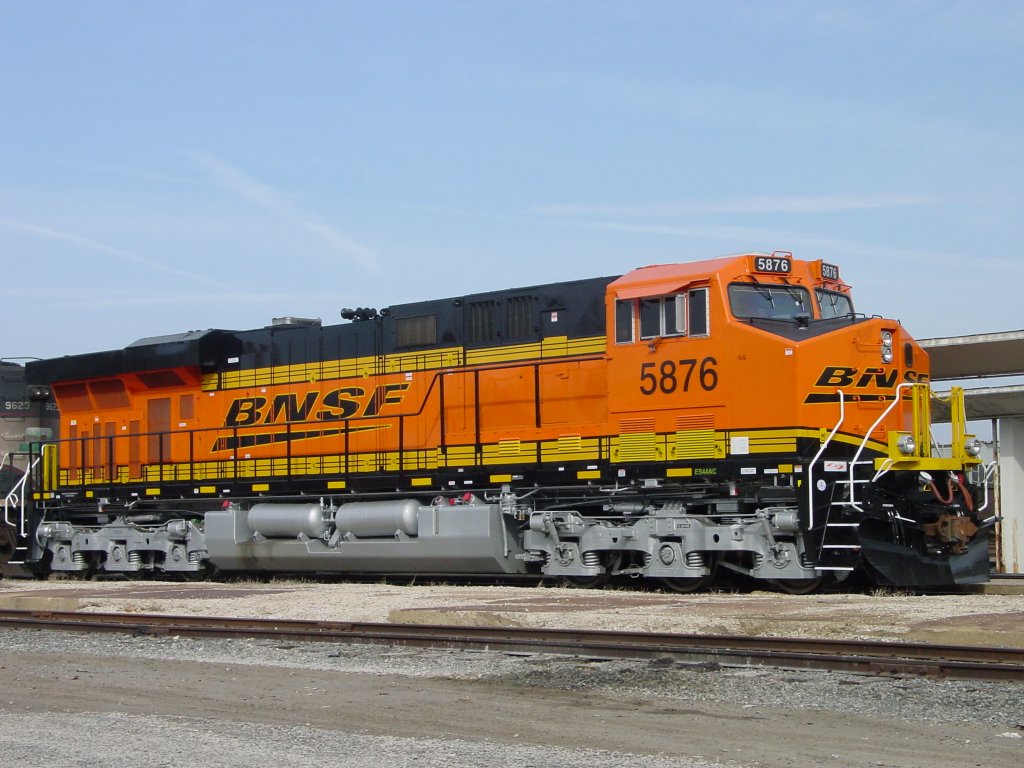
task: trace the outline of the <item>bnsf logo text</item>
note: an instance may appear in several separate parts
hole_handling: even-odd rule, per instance
[[[829,366],[824,369],[814,385],[818,387],[848,387],[865,388],[871,386],[879,388],[888,389],[895,387],[899,377],[897,369],[886,370],[882,368],[867,368],[862,371],[856,368],[837,366]],[[929,379],[928,375],[911,370],[904,372],[904,381],[911,382],[924,382]]]
[[[281,393],[270,398],[261,396],[238,398],[232,402],[225,420],[225,427],[239,427],[286,422],[323,421],[336,421],[356,417],[370,417],[378,415],[384,405],[401,403],[409,383],[396,383],[378,386],[369,392],[361,387],[346,387],[323,393],[311,391],[301,395],[297,393]]]
[[[887,371],[881,368],[867,368],[862,372],[855,368],[834,366],[824,368],[815,385],[819,387],[867,387],[871,385],[881,388],[893,388],[898,380],[898,372],[894,369]]]

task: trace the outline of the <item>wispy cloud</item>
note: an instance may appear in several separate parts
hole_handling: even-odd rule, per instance
[[[0,228],[29,234],[55,241],[66,243],[80,248],[144,266],[160,272],[218,288],[231,288],[228,284],[211,278],[205,275],[176,268],[137,253],[113,246],[72,233],[44,226],[4,218],[0,218]]]
[[[701,216],[723,214],[816,214],[922,205],[934,202],[931,198],[919,195],[895,194],[879,194],[867,196],[813,196],[803,197],[781,196],[766,196],[717,201],[672,200],[619,204],[551,204],[533,207],[531,213],[543,215],[602,217],[606,216],[661,217]]]
[[[320,220],[309,212],[297,206],[274,188],[211,154],[197,151],[190,151],[185,153],[204,170],[214,184],[244,200],[292,224],[313,234],[337,251],[344,253],[365,267],[373,267],[377,261],[375,253],[369,248],[355,241],[336,228]]]

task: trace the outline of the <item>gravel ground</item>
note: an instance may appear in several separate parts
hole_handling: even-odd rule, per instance
[[[43,631],[0,630],[0,648],[16,652],[59,655],[68,653],[138,659],[192,661],[198,659],[220,665],[271,667],[418,678],[423,677],[485,682],[510,686],[585,692],[613,698],[642,697],[725,703],[739,708],[770,707],[841,712],[937,724],[970,722],[1024,732],[1024,686],[1019,684],[892,678],[802,670],[795,671],[739,668],[718,668],[665,661],[595,661],[584,658],[537,654],[382,648],[374,645],[307,643],[282,645],[274,641],[90,635]]]
[[[650,591],[570,589],[544,586],[529,587],[444,585],[399,585],[384,583],[321,583],[301,581],[198,583],[101,581],[97,582],[0,580],[0,604],[15,608],[17,601],[28,599],[63,600],[69,610],[286,618],[342,621],[458,624],[803,637],[904,640],[944,643],[1024,647],[1024,594],[1006,595],[983,594],[921,595],[884,591],[873,594],[840,593],[794,596],[768,592],[677,594]]]
[[[371,766],[596,765],[665,766],[815,766],[824,764],[859,766],[1018,766],[1024,756],[1024,686],[1008,684],[878,678],[847,674],[753,669],[717,669],[666,662],[594,661],[558,656],[379,648],[375,646],[76,634],[42,631],[0,630],[0,763],[25,766],[119,766],[143,756],[150,766]]]
[[[826,765],[1017,768],[1024,763],[1024,685],[888,678],[808,671],[714,668],[670,662],[596,661],[576,657],[390,648],[357,645],[224,640],[0,630],[0,765],[116,766],[136,762],[156,766],[391,766],[578,765],[798,768]],[[0,581],[0,606],[364,621],[387,621],[904,639],[1024,646],[1024,597],[1009,595],[830,594],[799,597],[768,593],[681,595],[614,590],[586,591],[559,588],[289,582],[254,583],[67,582]]]
[[[570,749],[467,741],[458,739],[419,739],[364,735],[304,726],[281,727],[271,725],[213,721],[198,718],[137,716],[114,714],[72,716],[62,720],[60,729],[76,736],[58,744],[51,739],[41,745],[36,733],[54,731],[52,718],[39,715],[3,715],[4,730],[0,735],[0,755],[21,768],[51,768],[56,765],[86,768],[117,768],[139,764],[139,755],[146,755],[142,763],[149,768],[252,768],[259,765],[280,768],[309,768],[313,766],[348,766],[352,768],[376,768],[410,766],[421,768],[467,768],[479,766],[518,766],[522,768],[546,768],[552,764],[568,768],[592,768],[596,765],[616,765],[627,761],[632,768],[716,768],[722,764],[689,758],[684,761],[641,755],[628,755],[602,750]]]

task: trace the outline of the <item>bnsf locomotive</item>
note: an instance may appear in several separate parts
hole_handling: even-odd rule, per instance
[[[323,327],[318,320],[279,318],[266,328],[246,331],[210,330],[141,340],[123,349],[30,363],[26,371],[37,397],[54,396],[61,414],[60,441],[33,446],[31,498],[21,511],[25,566],[39,573],[201,574],[237,572],[535,575],[597,585],[613,575],[651,578],[683,592],[706,586],[727,569],[796,593],[857,571],[880,583],[921,586],[984,581],[988,575],[987,530],[992,523],[976,439],[965,433],[961,392],[952,391],[952,447],[941,456],[930,435],[928,357],[896,321],[858,314],[836,266],[776,252],[639,268],[620,277],[589,279],[373,309],[343,310],[348,323]]]

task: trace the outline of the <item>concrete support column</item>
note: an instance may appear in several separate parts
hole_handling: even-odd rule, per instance
[[[1024,418],[1002,418],[999,423],[999,468],[1000,486],[999,491],[1001,522],[998,529],[1000,538],[998,551],[1000,555],[997,571],[1003,573],[1024,573]]]

